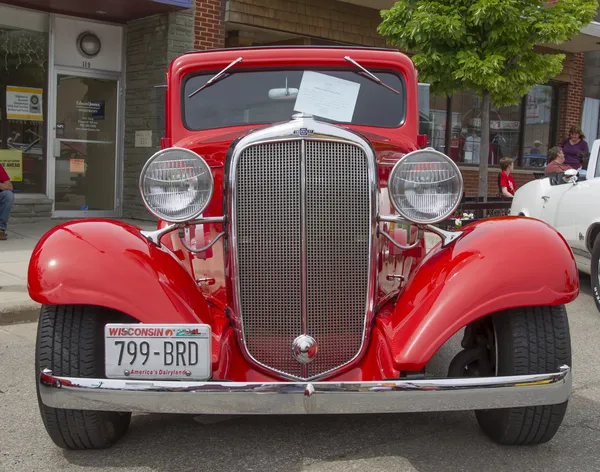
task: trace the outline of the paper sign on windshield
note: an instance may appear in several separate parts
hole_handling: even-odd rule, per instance
[[[360,84],[315,72],[305,71],[303,75],[294,109],[295,111],[305,113],[339,122],[351,122],[352,120],[358,97]]]

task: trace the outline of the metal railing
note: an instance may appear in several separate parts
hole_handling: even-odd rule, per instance
[[[473,214],[473,220],[463,220],[463,225],[467,224],[472,221],[482,219],[509,215],[512,199],[501,196],[496,196],[488,197],[485,202],[483,197],[473,196],[468,197],[463,194],[460,205],[455,212],[455,215],[461,215],[464,213],[469,213]],[[439,226],[444,229],[449,229],[456,228],[455,218],[451,217],[439,223]]]

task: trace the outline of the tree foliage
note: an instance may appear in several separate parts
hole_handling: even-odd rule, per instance
[[[570,39],[592,20],[598,8],[598,0],[560,0],[553,2],[532,0],[398,0],[392,8],[381,12],[383,20],[378,30],[390,43],[403,50],[415,54],[412,58],[419,72],[420,80],[430,83],[432,93],[449,95],[457,91],[468,89],[474,90],[481,96],[484,91],[489,91],[493,103],[497,106],[515,105],[535,85],[544,83],[561,72],[564,54],[543,54],[534,50],[534,46],[559,44]]]
[[[489,118],[490,100],[497,107],[517,104],[536,85],[544,83],[561,72],[565,54],[541,53],[535,46],[563,43],[579,33],[593,18],[598,8],[598,0],[560,0],[554,1],[530,0],[398,0],[392,8],[381,12],[383,20],[379,27],[379,33],[400,49],[413,54],[412,60],[419,72],[420,80],[429,83],[433,94],[450,95],[457,91],[474,90],[481,99],[481,150],[489,149]],[[479,164],[479,196],[488,195],[488,166],[487,151]]]

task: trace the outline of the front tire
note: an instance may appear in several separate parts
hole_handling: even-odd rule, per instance
[[[80,450],[85,449],[102,449],[110,447],[126,434],[130,423],[131,413],[61,409],[51,408],[42,403],[40,395],[39,375],[41,369],[49,368],[54,375],[75,377],[104,378],[104,326],[107,322],[116,321],[120,318],[119,314],[103,308],[90,306],[43,306],[41,310],[36,343],[36,381],[39,410],[46,430],[53,442],[60,448]]]
[[[572,366],[570,335],[565,306],[530,307],[513,309],[496,314],[492,317],[496,335],[497,357],[497,376],[537,374],[555,372],[564,364]],[[568,401],[560,404],[502,409],[482,410],[475,412],[481,430],[497,443],[505,445],[532,445],[545,443],[552,439],[561,425],[566,412]]]
[[[593,297],[598,311],[600,311],[600,276],[599,272],[600,258],[600,236],[597,236],[593,246],[592,254],[591,267],[591,274],[590,278]]]

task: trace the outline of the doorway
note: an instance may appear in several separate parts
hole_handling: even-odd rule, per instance
[[[120,124],[121,90],[119,75],[105,74],[56,68],[54,79],[53,109],[55,113],[51,134],[52,164],[50,173],[53,178],[50,187],[53,191],[54,207],[54,216],[60,218],[95,217],[117,217],[120,212],[120,167],[121,159],[120,146],[121,128]]]

